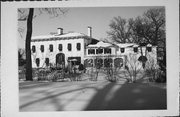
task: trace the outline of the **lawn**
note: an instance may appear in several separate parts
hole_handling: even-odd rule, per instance
[[[134,83],[128,83],[124,80],[116,82],[111,82],[104,80],[99,79],[98,81],[87,81],[89,80],[84,81],[62,82],[23,82],[19,84],[19,98],[20,106],[19,104],[20,111],[79,111],[100,110],[143,110],[166,109],[166,84],[152,83],[142,83],[138,82]]]

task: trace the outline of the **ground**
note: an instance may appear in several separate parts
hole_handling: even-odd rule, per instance
[[[127,83],[124,80],[112,83],[106,80],[102,80],[94,81],[84,80],[86,81],[63,82],[24,82],[19,83],[19,95],[20,111],[66,111],[99,110],[142,110],[147,109],[145,110],[158,109],[166,109],[166,84],[146,83],[139,83],[141,82],[133,83]]]

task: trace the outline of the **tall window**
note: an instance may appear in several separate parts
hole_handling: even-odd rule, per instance
[[[41,45],[40,48],[41,52],[44,52],[44,45]]]
[[[49,58],[46,58],[45,60],[46,66],[49,66]]]
[[[81,44],[79,43],[77,43],[77,50],[80,51],[81,49]]]
[[[32,52],[35,53],[36,49],[35,45],[33,45],[32,48]]]
[[[40,59],[38,58],[36,58],[36,64],[38,68],[40,64]]]
[[[51,44],[50,43],[49,48],[50,52],[53,52],[53,45]]]
[[[70,43],[68,43],[68,51],[71,51],[72,48]]]
[[[58,46],[59,51],[62,51],[62,47],[63,49],[62,44],[59,44],[59,48]]]

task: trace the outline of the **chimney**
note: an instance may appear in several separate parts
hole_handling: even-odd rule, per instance
[[[62,35],[63,33],[63,28],[58,28],[57,31],[58,35]]]
[[[92,27],[88,26],[88,36],[91,37],[92,37]]]

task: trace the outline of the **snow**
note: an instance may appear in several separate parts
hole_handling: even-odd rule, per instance
[[[114,46],[112,44],[108,43],[106,43],[101,41],[99,42],[98,43],[93,45],[93,44],[87,46],[90,47],[98,47],[96,48],[101,47],[109,47]]]
[[[32,40],[35,39],[43,39],[41,40],[46,39],[58,37],[59,38],[63,38],[68,37],[66,38],[70,37],[74,37],[83,36],[88,36],[82,33],[72,32],[70,33],[66,33],[62,35],[54,34],[56,35],[46,35],[34,36],[33,35]]]

